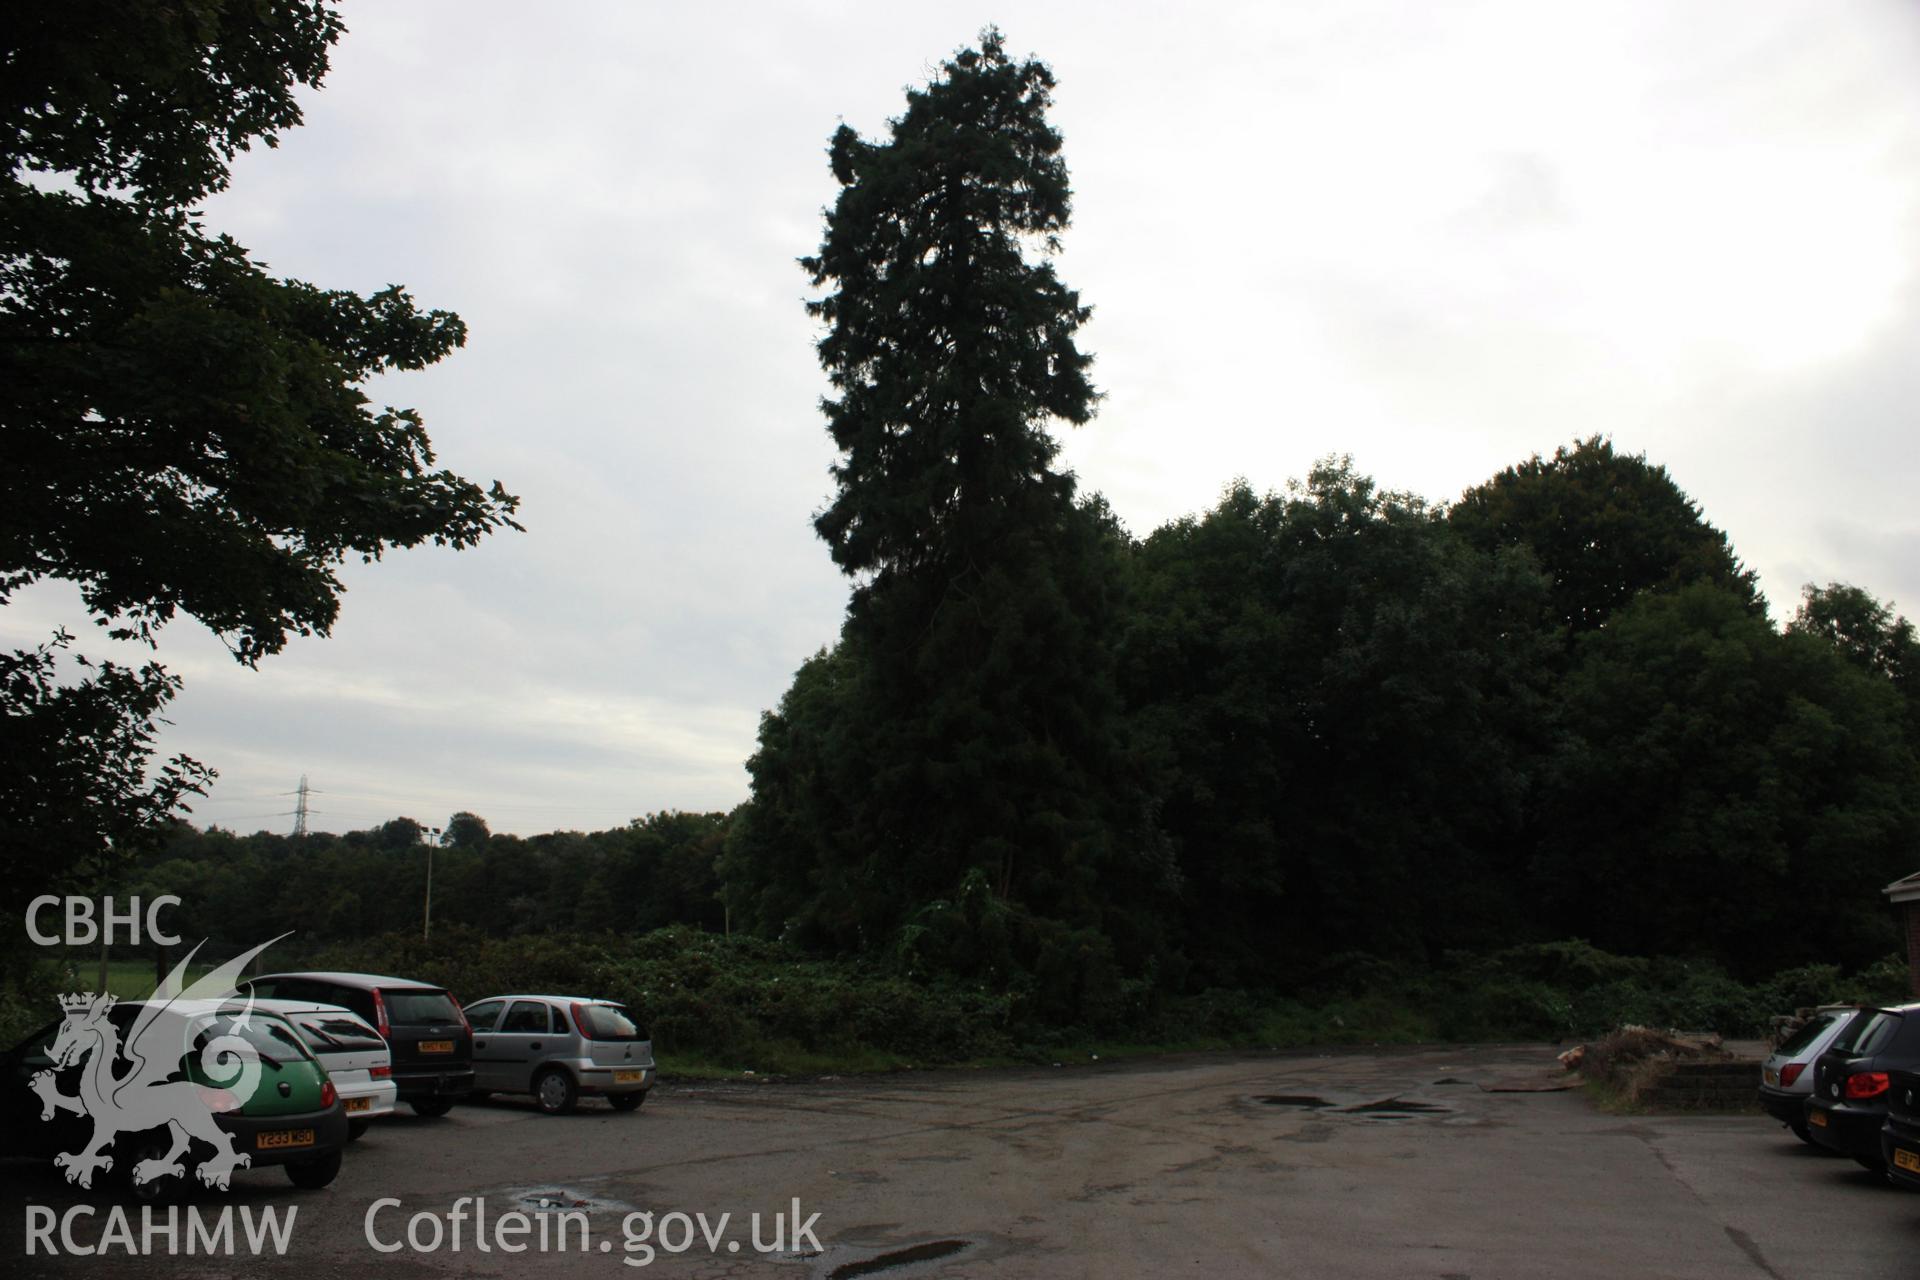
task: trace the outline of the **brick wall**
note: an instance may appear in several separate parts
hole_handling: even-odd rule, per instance
[[[1901,904],[1905,919],[1909,953],[1911,990],[1916,998],[1920,998],[1920,901],[1910,901]]]

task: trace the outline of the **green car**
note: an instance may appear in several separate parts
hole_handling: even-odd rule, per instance
[[[280,1164],[299,1188],[323,1188],[337,1176],[348,1135],[348,1121],[333,1084],[292,1026],[279,1016],[234,1002],[176,1001],[166,1005],[75,997],[66,1000],[67,1019],[43,1029],[0,1058],[0,1154],[51,1157],[70,1183],[91,1190],[102,1173],[119,1178],[141,1202],[162,1202],[185,1195],[191,1177],[202,1185],[226,1189],[237,1170]]]

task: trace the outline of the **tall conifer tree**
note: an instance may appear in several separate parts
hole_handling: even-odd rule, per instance
[[[1009,59],[999,32],[988,30],[977,48],[958,52],[876,143],[842,126],[831,140],[831,167],[841,186],[819,253],[802,263],[827,294],[809,307],[827,326],[818,350],[834,391],[822,404],[838,454],[835,492],[815,527],[856,587],[836,659],[808,665],[778,713],[768,716],[754,761],[755,799],[735,841],[734,881],[754,886],[746,912],[759,926],[839,945],[898,947],[912,962],[973,971],[1057,972],[1050,994],[1065,1009],[1096,998],[1075,955],[1097,970],[1136,961],[1155,948],[1150,912],[1133,908],[1163,876],[1147,797],[1127,752],[1111,657],[1124,536],[1100,502],[1076,502],[1073,475],[1057,468],[1052,421],[1087,422],[1097,399],[1074,335],[1089,313],[1049,262],[1071,213],[1060,135],[1045,121],[1054,79],[1043,63]]]

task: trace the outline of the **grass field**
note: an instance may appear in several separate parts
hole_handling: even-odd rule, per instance
[[[120,1000],[140,999],[151,995],[157,986],[155,967],[152,959],[112,959],[108,960],[106,989]],[[69,978],[65,986],[76,991],[98,991],[100,984],[100,961],[98,953],[88,954],[71,949],[65,957]],[[207,972],[210,966],[197,964],[189,969],[189,980]]]

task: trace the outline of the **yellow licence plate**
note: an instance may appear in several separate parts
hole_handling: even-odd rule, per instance
[[[1894,1153],[1894,1163],[1897,1167],[1914,1172],[1920,1172],[1920,1155],[1904,1149],[1897,1149]]]
[[[345,1111],[349,1113],[362,1112],[370,1110],[372,1099],[365,1097],[345,1099]]]
[[[423,1041],[418,1044],[418,1050],[422,1053],[453,1053],[454,1045],[453,1041]]]
[[[646,1074],[642,1071],[615,1071],[613,1081],[617,1084],[628,1084],[639,1083],[644,1080]]]
[[[1814,1110],[1809,1112],[1808,1121],[1811,1125],[1818,1127],[1827,1127],[1828,1123],[1828,1117],[1823,1111]]]
[[[297,1129],[292,1130],[260,1132],[256,1138],[256,1148],[261,1150],[306,1147],[315,1146],[316,1138],[314,1129]]]

